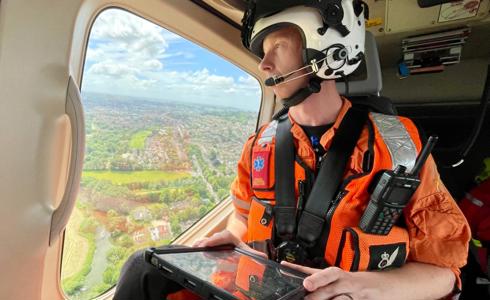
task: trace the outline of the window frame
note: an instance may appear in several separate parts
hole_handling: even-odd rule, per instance
[[[79,67],[71,69],[78,70],[78,74],[75,78],[81,88],[82,84],[89,41],[93,26],[99,15],[107,10],[114,9],[122,10],[148,21],[186,39],[188,41],[209,51],[227,61],[259,81],[262,93],[261,99],[257,116],[255,130],[262,124],[270,120],[273,114],[275,101],[268,101],[270,105],[265,105],[264,100],[268,98],[270,99],[271,91],[266,92],[262,79],[259,77],[257,68],[258,60],[252,55],[243,49],[240,41],[238,53],[246,56],[254,65],[254,68],[246,67],[252,63],[243,64],[231,59],[234,55],[225,55],[223,48],[219,46],[211,48],[212,44],[205,44],[188,34],[177,28],[177,24],[169,23],[150,17],[150,15],[141,11],[122,2],[130,2],[125,0],[118,4],[104,0],[105,4],[93,9],[91,14],[78,17],[77,23],[79,23],[83,20],[89,22],[84,26],[85,32],[83,40],[75,42],[75,38],[70,60],[70,65]],[[170,243],[175,244],[191,245],[195,240],[211,234],[224,227],[230,214],[234,213],[230,195],[220,202],[212,209],[194,224],[183,232]],[[62,258],[66,232],[64,232],[62,238],[59,239],[58,281],[57,279],[59,293],[66,299],[68,299],[61,286],[61,278]],[[222,20],[218,21],[216,16],[194,3],[190,5],[196,5],[195,9],[200,10],[200,13],[208,14],[212,18],[214,27],[219,26],[214,23],[222,22],[231,27],[231,25]],[[94,299],[110,299],[114,291],[114,286],[108,290]],[[77,30],[82,24],[76,24],[74,32],[74,37],[76,36]],[[89,6],[97,0],[90,0],[86,6]],[[88,8],[82,6],[81,11]],[[239,31],[236,36],[239,38]],[[192,16],[191,12],[188,16]],[[78,50],[79,55],[76,54]]]

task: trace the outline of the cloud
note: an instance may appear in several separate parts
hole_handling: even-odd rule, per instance
[[[97,40],[108,41],[117,45],[126,46],[125,49],[132,53],[140,53],[154,56],[162,53],[168,46],[163,34],[163,29],[148,21],[124,11],[116,9],[112,9],[104,12],[98,17],[94,24],[91,34],[91,39]],[[165,34],[170,40],[174,35]]]
[[[124,64],[119,64],[114,62],[108,61],[103,61],[105,62],[96,63],[91,66],[88,71],[88,75],[107,75],[107,76],[120,78],[126,75],[135,75],[139,73],[139,71],[137,68],[133,68]]]
[[[179,41],[185,41],[185,39],[178,35],[170,31],[168,31],[164,30],[162,34],[162,35],[166,41],[178,42]]]
[[[245,73],[236,78],[231,75],[221,74],[225,71],[216,70],[217,66],[212,65],[194,70],[195,64],[189,63],[190,58],[196,59],[192,53],[182,49],[189,49],[189,43],[181,37],[141,18],[124,11],[115,9],[110,9],[102,13],[93,25],[86,57],[88,68],[85,69],[83,88],[88,91],[92,91],[104,93],[114,93],[139,97],[221,105],[258,110],[261,91],[260,86],[255,78]],[[179,71],[170,69],[166,66],[180,65]],[[181,71],[185,65],[190,69]]]
[[[94,71],[87,76],[91,76],[84,88],[90,91],[107,93],[107,91],[115,91],[120,94],[141,97],[166,100],[228,106],[251,110],[258,110],[259,106],[261,91],[260,86],[256,80],[247,82],[236,80],[230,76],[224,76],[213,74],[208,70],[204,69],[192,72],[163,71],[159,72],[136,72],[131,69],[114,68],[109,72],[102,72],[98,73]],[[108,76],[107,73],[116,73],[120,72],[115,81],[116,76]],[[97,70],[102,67],[93,68]]]
[[[162,57],[166,59],[171,58],[182,58],[186,60],[189,59],[194,59],[195,57],[195,55],[193,53],[181,51],[175,51],[177,52],[164,53]]]
[[[238,79],[239,84],[240,84],[245,88],[251,89],[253,90],[257,90],[258,86],[258,82],[256,78],[252,77],[252,76],[247,74],[246,76],[240,76]],[[259,89],[260,91],[260,88]]]
[[[148,60],[143,63],[142,65],[142,69],[145,70],[157,70],[157,71],[162,69],[163,68],[163,64],[159,61],[155,59],[151,59],[153,60]]]
[[[87,50],[86,59],[88,61],[101,61],[105,55],[104,56],[105,52],[100,48],[91,48],[90,46]]]
[[[108,71],[107,75],[115,75],[111,71],[115,69],[135,69],[140,68],[144,70],[160,70],[163,66],[160,61],[164,56],[169,46],[169,42],[165,39],[176,40],[175,34],[166,32],[165,34],[163,29],[152,23],[129,13],[118,9],[109,9],[100,14],[96,20],[92,28],[89,45],[87,52],[87,62],[96,64],[96,71],[99,73],[104,71]],[[117,67],[110,67],[102,68],[98,66],[101,63],[104,67],[115,63],[112,61],[117,61]]]

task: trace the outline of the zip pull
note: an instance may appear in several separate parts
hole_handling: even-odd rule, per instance
[[[298,191],[299,189],[298,203],[297,208],[298,212],[303,210],[303,208],[305,200],[305,183],[303,180],[299,180],[301,181],[298,181]]]
[[[319,171],[326,157],[326,153],[322,154],[324,155],[317,154],[318,156],[316,168],[316,171]]]
[[[347,191],[345,190],[341,190],[336,196],[334,199],[331,203],[328,210],[326,211],[330,211],[330,209],[336,206],[340,201],[347,193]]]

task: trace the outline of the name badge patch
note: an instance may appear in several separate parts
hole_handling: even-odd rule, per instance
[[[269,188],[269,167],[270,147],[265,147],[257,150],[253,149],[252,160],[252,188],[261,189],[265,189]]]
[[[396,244],[391,244],[375,246],[370,246],[369,248],[370,262],[369,260],[368,270],[382,270],[387,268],[400,267],[404,264],[406,257],[406,247],[405,243],[398,243]]]

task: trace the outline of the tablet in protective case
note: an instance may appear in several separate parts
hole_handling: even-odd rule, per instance
[[[206,248],[176,248],[160,249],[150,248],[145,251],[145,260],[160,270],[163,275],[206,299],[224,300],[233,299],[247,300],[251,299],[258,300],[301,299],[306,295],[303,286],[303,280],[307,275],[250,253],[233,246],[222,246]]]

